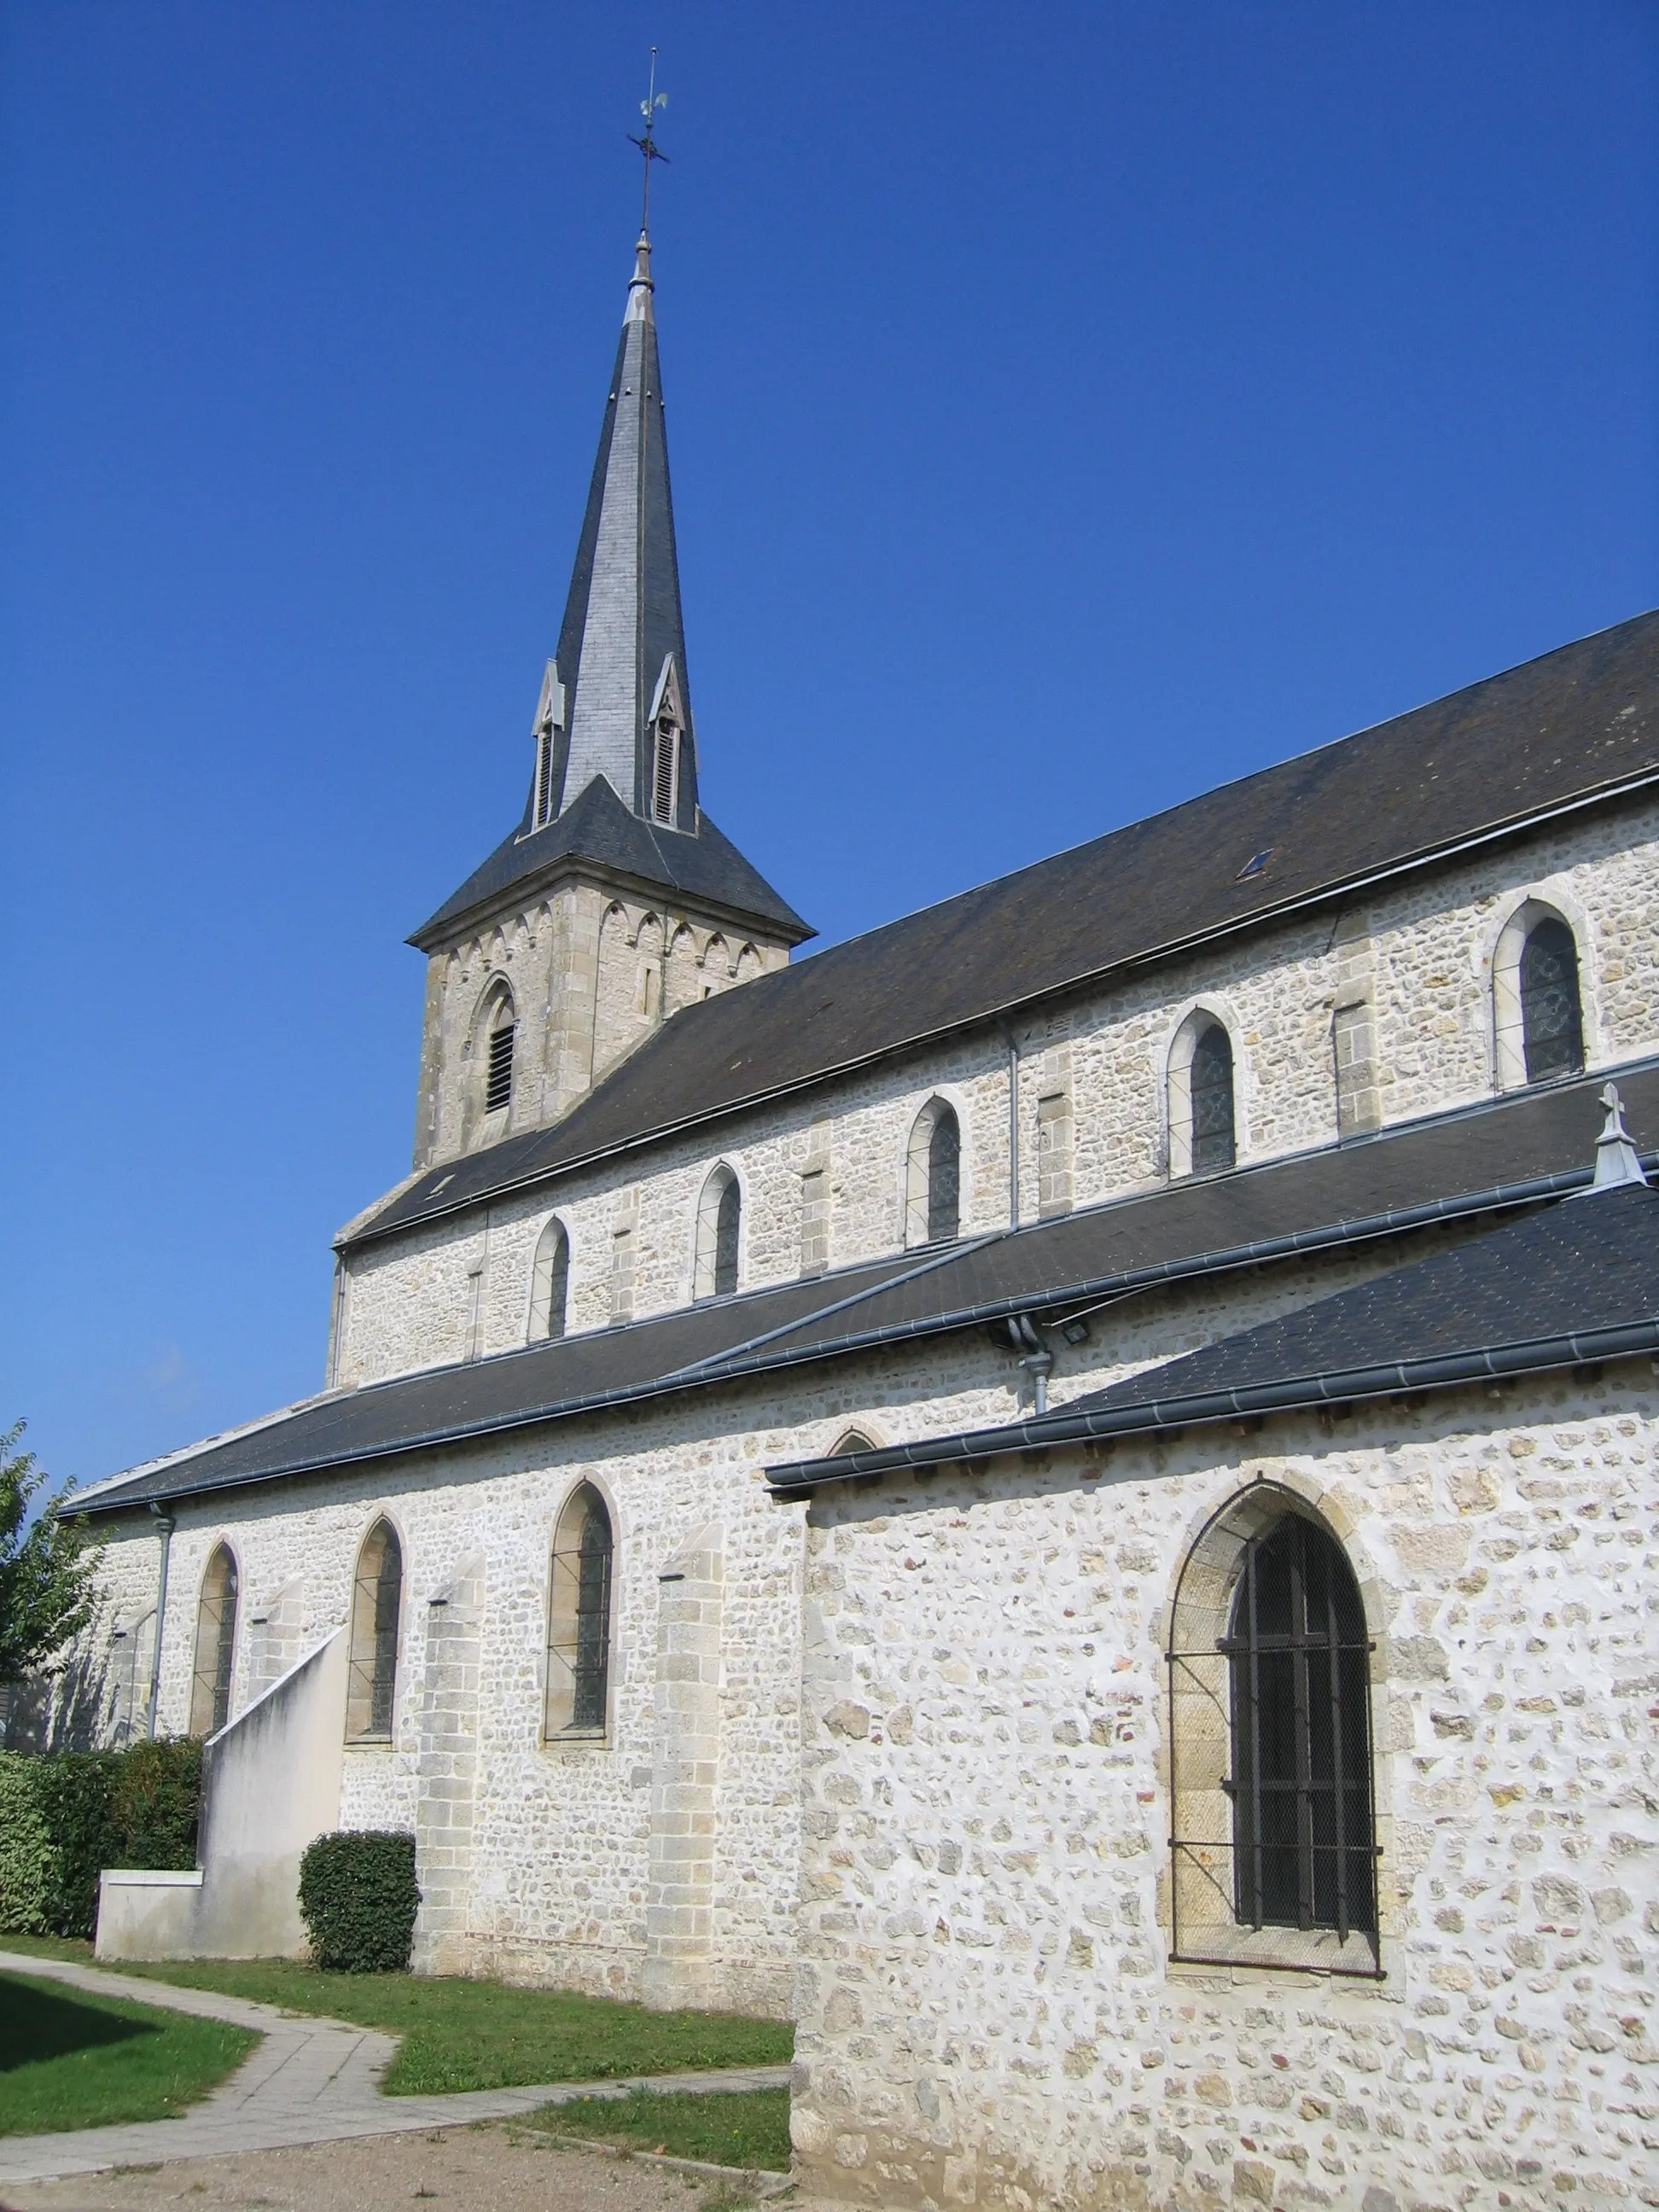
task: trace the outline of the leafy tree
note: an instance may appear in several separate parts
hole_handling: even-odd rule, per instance
[[[0,1682],[15,1680],[43,1665],[90,1620],[97,1603],[96,1574],[100,1551],[88,1545],[85,1517],[69,1519],[59,1511],[68,1491],[43,1497],[48,1479],[35,1466],[34,1455],[15,1449],[26,1425],[21,1419],[0,1437]]]

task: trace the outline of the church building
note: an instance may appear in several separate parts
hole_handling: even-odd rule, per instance
[[[814,955],[807,923],[712,821],[681,611],[648,241],[641,236],[562,621],[534,704],[520,819],[410,939],[428,963],[411,1173],[338,1232],[325,1373],[317,1395],[79,1493],[104,1553],[105,1608],[75,1674],[104,1741],[187,1731],[208,1739],[201,1865],[192,1875],[105,1875],[98,1949],[108,1958],[298,1951],[297,1856],[324,1828],[404,1828],[417,1838],[416,1967],[795,2019],[794,2139],[807,2192],[872,2207],[1659,2206],[1659,626],[1650,613]]]

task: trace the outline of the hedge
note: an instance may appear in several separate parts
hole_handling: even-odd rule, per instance
[[[408,1968],[419,1897],[415,1872],[415,1837],[408,1832],[332,1832],[318,1837],[308,1845],[301,1860],[299,1899],[315,1964],[321,1969],[352,1972],[398,1972]]]
[[[0,1931],[87,1938],[95,1930],[99,1875],[105,1867],[188,1868],[195,1863],[202,1746],[191,1739],[141,1741],[122,1752],[40,1754],[0,1753]]]

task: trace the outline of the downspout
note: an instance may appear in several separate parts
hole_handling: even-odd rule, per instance
[[[998,1025],[1008,1048],[1009,1131],[1009,1228],[1018,1229],[1020,1218],[1019,1170],[1019,1096],[1018,1086],[1019,1048],[1017,1036],[1011,1025],[1000,1022]]]
[[[1018,1363],[1020,1368],[1031,1375],[1033,1386],[1035,1417],[1040,1418],[1048,1413],[1048,1380],[1054,1364],[1054,1355],[1043,1344],[1036,1326],[1028,1314],[1021,1313],[1010,1317],[1010,1331],[1018,1343],[1025,1347],[1026,1354]]]
[[[146,1733],[152,1740],[156,1733],[161,1670],[162,1641],[168,1580],[170,1540],[175,1526],[174,1517],[165,1510],[167,1501],[154,1502],[149,1507],[160,1536],[161,1548],[155,1609],[155,1620]]]

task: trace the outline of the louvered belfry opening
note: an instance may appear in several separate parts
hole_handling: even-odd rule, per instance
[[[1520,988],[1527,1078],[1531,1083],[1581,1073],[1584,1064],[1581,1001],[1576,945],[1571,927],[1559,917],[1547,915],[1537,922],[1527,936],[1520,961]]]
[[[537,787],[534,826],[538,829],[545,826],[552,814],[552,785],[554,758],[555,731],[550,724],[544,726],[540,734],[538,758]]]
[[[653,794],[653,811],[657,821],[672,824],[675,817],[678,775],[678,732],[672,715],[661,715],[655,725]]]
[[[507,1018],[497,1018],[501,1024],[492,1029],[489,1039],[485,1093],[485,1111],[487,1115],[507,1108],[511,1101],[514,1053],[516,1026],[505,1006],[502,1011]]]
[[[1235,1911],[1242,1925],[1373,1934],[1376,1925],[1370,1723],[1369,1640],[1358,1592],[1346,1560],[1330,1536],[1293,1512],[1278,1520],[1247,1545],[1228,1635],[1221,1644],[1231,1673],[1232,1771],[1225,1786],[1233,1805]]]
[[[1220,1023],[1212,1023],[1202,1031],[1194,1046],[1189,1073],[1192,1137],[1192,1171],[1198,1173],[1229,1169],[1235,1164],[1236,1148],[1233,1055],[1229,1035]]]

